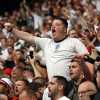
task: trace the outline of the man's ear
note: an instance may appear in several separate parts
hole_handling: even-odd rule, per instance
[[[59,90],[62,90],[64,88],[63,85],[59,85]]]
[[[67,30],[67,29],[68,28],[64,27],[64,31],[66,34]]]

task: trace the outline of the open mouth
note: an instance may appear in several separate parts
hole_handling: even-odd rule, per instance
[[[70,75],[73,75],[72,71],[71,73],[70,71]]]
[[[56,32],[56,30],[54,29],[52,29],[52,33]]]

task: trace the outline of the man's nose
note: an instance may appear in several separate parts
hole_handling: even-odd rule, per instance
[[[72,68],[73,67],[69,66],[69,70],[72,70]]]
[[[47,87],[50,88],[51,86],[50,82]]]

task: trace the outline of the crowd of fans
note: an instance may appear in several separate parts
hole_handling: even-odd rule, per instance
[[[20,4],[20,5],[19,9],[14,10],[11,12],[4,12],[4,14],[0,16],[0,100],[99,100],[100,96],[100,10],[99,3],[100,5],[100,0],[44,0],[44,2],[31,2],[30,4],[25,0],[23,0]],[[71,61],[69,67],[69,72],[71,80],[70,81],[63,77],[64,76],[59,76],[55,75],[51,80],[49,80],[45,58],[43,51],[34,43],[30,43],[20,38],[19,38],[13,33],[11,25],[12,25],[18,29],[25,32],[29,32],[31,35],[43,38],[52,38],[52,30],[51,32],[52,23],[55,17],[60,17],[64,19],[68,24],[67,32],[66,33],[68,37],[72,38],[76,38],[82,42],[85,46],[87,49],[89,53],[87,55],[74,57]],[[65,96],[61,99],[57,99],[61,97],[61,96]],[[49,95],[48,98],[45,98],[46,95]],[[48,94],[47,88],[48,87],[49,92]],[[64,97],[66,96],[67,98]]]

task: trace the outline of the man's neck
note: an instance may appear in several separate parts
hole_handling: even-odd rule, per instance
[[[63,95],[64,97],[63,93],[59,93],[59,94],[53,97],[52,96],[52,100],[59,100],[59,97],[60,99]]]
[[[78,86],[82,81],[84,78],[84,77],[80,75],[80,78],[74,81],[74,84]]]
[[[67,37],[67,35],[65,35],[65,36],[58,40],[53,41],[57,43],[62,41],[66,39]]]

